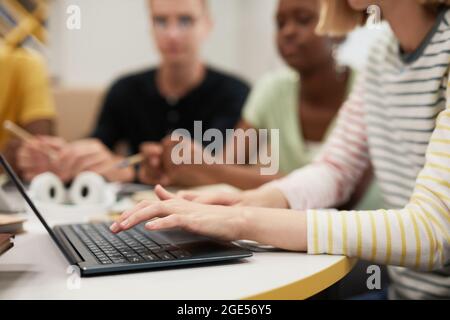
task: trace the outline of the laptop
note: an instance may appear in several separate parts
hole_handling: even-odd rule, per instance
[[[0,154],[0,163],[15,186],[49,234],[52,239],[71,265],[77,266],[82,277],[148,270],[159,268],[175,267],[206,263],[221,262],[252,257],[251,252],[229,242],[224,242],[187,232],[180,229],[171,229],[160,231],[147,231],[142,224],[116,235],[109,230],[109,224],[103,223],[91,223],[60,225],[51,228],[26,192],[23,185],[4,157]]]

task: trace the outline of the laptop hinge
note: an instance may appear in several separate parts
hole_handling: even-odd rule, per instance
[[[53,229],[58,240],[57,244],[64,255],[71,265],[77,265],[81,262],[84,261],[81,256],[72,245],[65,235],[63,230],[61,227],[57,226],[53,228]]]

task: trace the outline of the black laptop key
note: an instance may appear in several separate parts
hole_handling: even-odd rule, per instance
[[[143,255],[143,254],[152,253],[152,251],[146,248],[141,248],[143,249],[139,249],[135,250],[138,254]]]
[[[161,248],[162,249],[166,251],[173,251],[181,249],[178,246],[170,244],[164,244],[166,245],[162,245]]]
[[[128,263],[128,260],[122,257],[123,258],[111,258],[112,262],[116,264],[124,263]]]
[[[112,262],[110,259],[105,257],[106,258],[99,258],[99,261],[103,264],[111,264]]]
[[[145,261],[144,259],[138,256],[136,256],[128,258],[128,261],[132,263],[140,263]]]
[[[105,264],[140,263],[164,260],[165,261],[179,259],[185,259],[191,256],[189,253],[181,249],[170,240],[158,233],[148,231],[142,228],[136,228],[122,232],[116,235],[111,232],[106,224],[100,224],[98,225],[91,225],[73,226],[74,230],[101,264]]]
[[[167,251],[161,248],[162,247],[158,247],[151,250],[151,251],[156,254],[156,253],[160,253],[165,252]]]
[[[161,249],[159,248],[161,247],[155,244],[148,244],[150,245],[145,245],[146,248],[152,251],[157,250]]]
[[[111,255],[107,257],[112,260],[114,262],[119,259],[121,260],[122,259],[127,260],[121,255]]]
[[[125,256],[133,255],[137,255],[136,254],[134,250],[127,249],[129,250],[121,250],[120,253]]]
[[[123,256],[128,257],[126,258],[139,256],[136,252],[132,251],[134,252],[127,251],[129,252],[122,252]]]
[[[146,254],[141,254],[142,257],[147,261],[156,261],[161,260],[157,256],[151,253],[144,253]]]
[[[170,255],[168,252],[159,252],[155,254],[162,260],[174,260],[174,256]]]
[[[178,259],[184,259],[190,257],[190,254],[187,252],[183,250],[178,250],[174,251],[170,251],[170,253],[176,257]]]

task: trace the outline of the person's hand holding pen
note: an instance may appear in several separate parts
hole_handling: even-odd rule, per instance
[[[133,181],[135,174],[133,166],[126,166],[122,167],[118,164],[122,163],[123,158],[115,154],[105,145],[99,139],[84,139],[67,144],[61,151],[59,162],[60,171],[67,173],[70,179],[72,179],[82,172],[87,171],[98,173],[108,180],[114,182],[129,182]]]
[[[139,179],[142,183],[153,185],[160,184],[163,186],[195,186],[215,183],[208,174],[207,165],[203,164],[203,150],[202,146],[194,141],[184,138],[182,142],[184,145],[181,151],[180,141],[174,141],[168,136],[159,143],[146,143],[141,146],[141,154],[144,159],[141,164],[139,172]],[[181,158],[186,159],[190,159],[189,163],[182,163]],[[202,159],[201,163],[195,164],[193,159]],[[189,155],[183,154],[189,151]],[[176,156],[180,159],[174,159]]]
[[[163,140],[163,146],[162,165],[165,175],[167,176],[168,184],[162,184],[163,186],[170,185],[174,185],[180,187],[189,187],[207,185],[218,183],[214,179],[214,175],[210,174],[212,170],[218,169],[217,165],[207,164],[206,153],[202,145],[194,140],[185,137],[182,142],[173,140],[169,137]],[[213,159],[213,155],[209,155],[209,161]],[[182,153],[180,150],[182,144],[184,145]],[[183,153],[189,153],[188,157]]]
[[[69,182],[80,173],[84,171],[90,171],[98,173],[111,181],[128,182],[134,179],[134,169],[130,166],[120,167],[116,165],[124,159],[115,155],[105,146],[99,141],[95,139],[87,139],[69,143],[60,138],[45,136],[32,136],[25,138],[18,152],[17,157],[18,165],[23,177],[26,181],[30,181],[39,174],[46,172],[53,172],[64,182]]]
[[[27,181],[31,181],[36,176],[42,173],[50,171],[60,176],[61,179],[66,180],[65,173],[60,170],[59,165],[59,154],[67,144],[63,139],[57,137],[45,136],[36,136],[30,139],[23,141],[17,152],[17,165],[23,177]]]
[[[23,178],[28,181],[32,180],[35,176],[48,171],[57,172],[59,168],[59,155],[61,151],[67,144],[63,139],[57,137],[40,135],[33,135],[12,121],[6,120],[3,124],[3,128],[16,138],[20,143],[16,155],[17,166],[20,171]]]
[[[138,175],[139,181],[146,184],[153,185],[159,184],[168,185],[169,183],[168,177],[166,175],[163,170],[162,163],[163,147],[161,143],[150,142],[142,144],[141,149],[141,156],[143,157],[143,161],[141,163]]]

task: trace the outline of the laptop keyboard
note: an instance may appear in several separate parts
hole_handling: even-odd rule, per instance
[[[151,234],[140,225],[130,230],[125,231],[118,234],[113,234],[110,230],[108,224],[83,224],[81,225],[71,225],[73,230],[96,258],[102,264],[139,263],[158,261],[164,261],[189,258],[190,254],[156,233]]]

